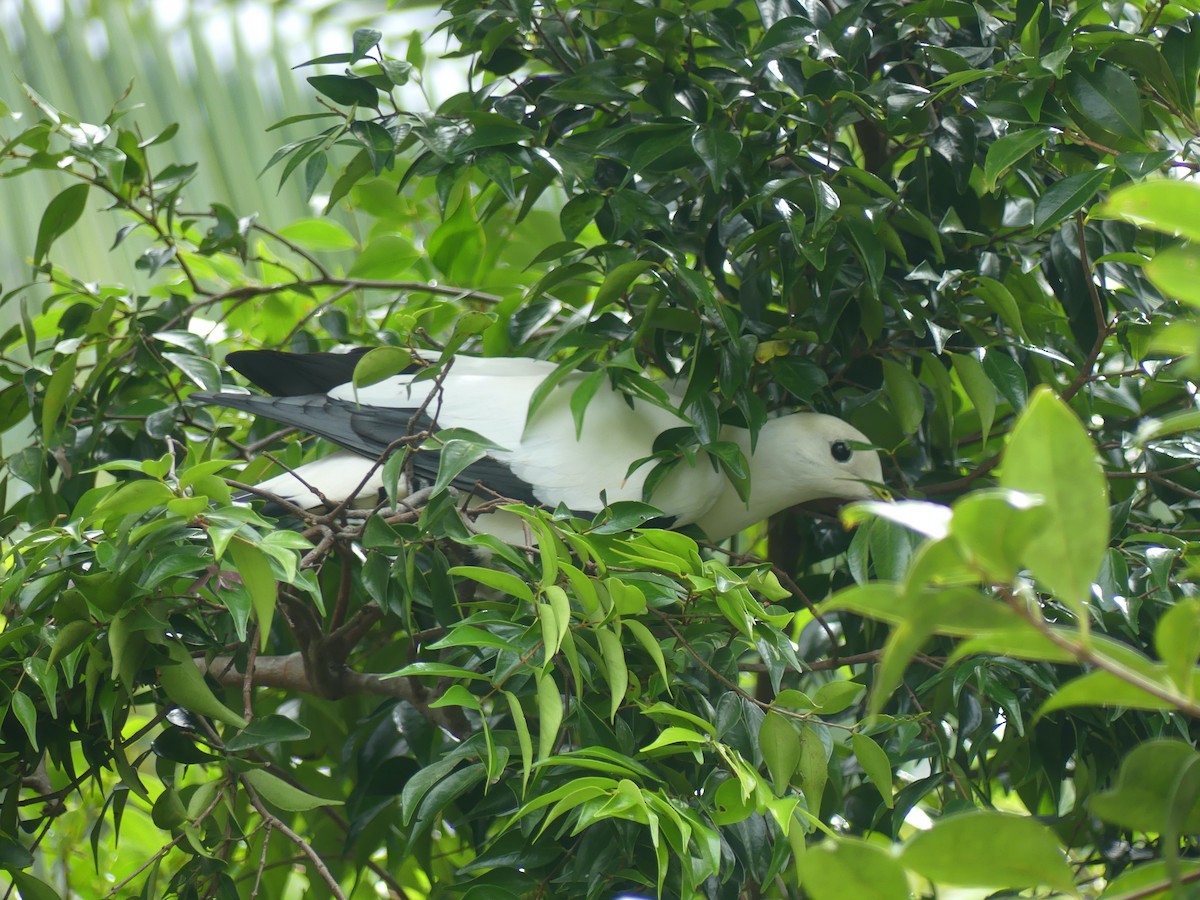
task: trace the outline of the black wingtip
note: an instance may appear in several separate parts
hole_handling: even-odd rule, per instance
[[[227,355],[226,362],[254,385],[274,396],[296,396],[325,393],[352,380],[355,367],[360,358],[372,348],[358,347],[346,352],[328,352],[295,353],[269,349],[236,351]]]

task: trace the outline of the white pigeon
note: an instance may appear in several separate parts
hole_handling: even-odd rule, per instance
[[[631,464],[652,454],[655,440],[662,432],[689,424],[683,415],[642,400],[631,399],[605,383],[588,402],[579,434],[568,402],[585,375],[571,372],[554,388],[527,422],[528,405],[537,387],[557,369],[552,362],[523,358],[455,357],[438,378],[416,379],[412,371],[355,390],[351,382],[354,365],[365,349],[348,354],[245,351],[228,355],[231,366],[275,397],[240,393],[195,393],[193,399],[239,409],[321,436],[344,449],[259,484],[258,488],[305,509],[343,501],[355,491],[374,500],[382,488],[380,459],[397,438],[455,427],[476,432],[498,447],[465,469],[451,484],[476,499],[491,499],[479,486],[501,497],[591,515],[603,509],[604,501],[645,500],[643,489],[653,463],[629,472]],[[701,451],[693,464],[681,461],[655,488],[648,500],[674,527],[695,524],[716,542],[797,503],[821,498],[868,499],[883,476],[877,452],[855,447],[871,443],[861,432],[838,418],[817,413],[795,413],[766,421],[752,449],[748,430],[724,425],[719,439],[737,444],[749,462],[750,494],[745,502],[722,471]],[[432,483],[437,473],[437,451],[414,452],[407,491]],[[479,528],[515,542],[511,529],[480,522]]]

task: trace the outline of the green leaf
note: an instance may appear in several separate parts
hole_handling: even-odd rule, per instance
[[[60,900],[60,896],[55,889],[43,881],[25,872],[9,872],[14,885],[19,892],[21,900]]]
[[[1172,678],[1184,693],[1191,695],[1194,668],[1200,656],[1200,598],[1187,597],[1180,599],[1162,615],[1155,629],[1154,640],[1158,655],[1166,664]]]
[[[1200,308],[1200,247],[1191,244],[1163,249],[1145,267],[1145,272],[1153,284],[1166,295],[1180,300]]]
[[[805,722],[800,724],[800,756],[798,767],[801,788],[808,806],[810,810],[819,810],[828,779],[828,765],[832,749],[826,726]]]
[[[522,784],[523,788],[527,785],[533,763],[533,748],[531,736],[525,714],[519,698],[513,693],[509,691],[502,691],[508,705],[517,737],[522,759]]]
[[[988,148],[984,165],[983,190],[987,193],[993,192],[1002,177],[1016,164],[1031,152],[1045,143],[1052,134],[1049,128],[1033,128],[1007,134],[993,142]]]
[[[884,390],[897,415],[897,424],[902,432],[907,435],[915,434],[925,417],[925,407],[924,398],[918,381],[906,366],[892,359],[883,359]]]
[[[563,699],[552,673],[547,671],[535,675],[537,684],[538,720],[538,760],[544,760],[551,756],[557,743],[559,730],[563,717]]]
[[[463,685],[459,684],[451,684],[443,694],[429,704],[431,708],[441,708],[449,706],[459,706],[478,712],[482,712],[482,707],[479,698]]]
[[[1038,718],[1054,711],[1075,706],[1088,706],[1150,710],[1169,710],[1176,707],[1167,697],[1183,696],[1167,678],[1166,668],[1160,666],[1147,677],[1143,672],[1143,679],[1147,680],[1165,696],[1145,690],[1127,679],[1107,671],[1093,671],[1062,684],[1037,712]],[[1189,693],[1195,697],[1194,688]]]
[[[1090,124],[1119,137],[1138,142],[1143,138],[1142,109],[1136,84],[1131,76],[1114,65],[1100,62],[1092,73],[1085,70],[1072,72],[1064,82],[1064,88],[1073,104]]]
[[[1041,498],[1003,488],[972,492],[955,503],[949,532],[990,579],[1004,583],[1010,582],[1016,577],[1028,546],[1045,526]]]
[[[814,900],[847,900],[852,897],[856,900],[911,900],[906,873],[887,849],[856,838],[838,837],[809,848],[799,865],[804,889]]]
[[[604,674],[610,694],[610,720],[614,720],[617,711],[625,700],[629,677],[621,642],[616,633],[606,627],[599,627],[595,633],[600,649],[603,662]]]
[[[708,125],[697,128],[691,139],[692,146],[708,170],[714,186],[720,187],[724,180],[725,173],[737,160],[742,148],[742,140],[736,133],[717,127]]]
[[[996,400],[996,389],[988,377],[980,360],[973,354],[956,354],[950,354],[954,371],[967,395],[979,416],[982,441],[986,445],[995,418]]]
[[[339,105],[348,106],[360,106],[378,109],[379,101],[378,90],[366,79],[342,75],[317,75],[306,79],[313,88]]]
[[[1005,284],[995,279],[981,275],[974,279],[973,292],[983,299],[994,312],[1012,329],[1020,336],[1028,339],[1022,319],[1020,306],[1010,290]],[[984,352],[984,367],[988,371],[988,360],[1009,359],[1001,350],[995,350],[989,353]],[[996,378],[991,378],[1005,397],[1009,396]],[[1014,406],[1023,406],[1023,402]]]
[[[291,812],[302,812],[323,807],[342,805],[343,801],[318,797],[292,785],[277,776],[260,769],[251,769],[241,775],[242,780],[259,794],[263,800],[280,809]]]
[[[221,375],[216,365],[212,360],[205,357],[184,353],[164,352],[162,357],[180,368],[190,380],[205,391],[216,392],[220,390],[222,385]]]
[[[84,183],[70,186],[54,197],[45,208],[39,226],[35,244],[34,265],[39,266],[43,263],[53,243],[75,225],[84,211],[89,190],[89,185]]]
[[[943,817],[928,831],[919,832],[907,842],[900,856],[900,862],[936,884],[989,888],[1025,889],[1047,887],[1074,894],[1074,877],[1055,835],[1049,828],[1032,818],[984,810]]]
[[[441,649],[451,647],[489,647],[516,653],[520,651],[516,645],[480,627],[460,622],[451,627],[448,633],[436,641],[426,645],[430,649]]]
[[[71,354],[56,368],[48,381],[42,406],[41,417],[43,443],[47,448],[52,446],[52,441],[58,430],[59,418],[66,407],[74,386],[77,357]]]
[[[880,793],[884,803],[889,809],[893,808],[894,802],[892,786],[892,776],[891,765],[886,753],[874,740],[863,734],[857,732],[851,735],[851,745],[855,756],[867,777]]]
[[[359,28],[354,31],[352,38],[353,44],[353,55],[355,60],[365,57],[371,49],[377,46],[382,39],[382,32],[369,28]]]
[[[576,194],[564,205],[559,214],[560,227],[565,238],[569,241],[574,239],[586,227],[594,221],[597,214],[604,206],[604,198],[597,194]]]
[[[813,712],[819,715],[830,716],[847,709],[856,702],[866,689],[864,685],[848,680],[839,679],[823,684],[811,698],[814,705]]]
[[[607,275],[596,293],[595,301],[596,307],[603,307],[620,298],[638,276],[655,265],[654,261],[646,260],[635,260],[617,266],[611,271]]]
[[[532,591],[526,583],[513,574],[496,570],[473,566],[458,566],[449,569],[449,575],[460,575],[471,579],[496,590],[529,603],[534,603],[534,596]]]
[[[242,716],[227,707],[213,694],[204,677],[183,645],[173,642],[167,647],[173,663],[159,667],[159,684],[169,699],[181,708],[197,714],[206,716],[240,729],[246,728],[248,723]]]
[[[230,543],[227,549],[232,557],[234,565],[250,597],[258,622],[260,638],[260,650],[265,651],[268,644],[278,593],[277,584],[268,559],[259,548],[236,536]]]
[[[1115,784],[1111,789],[1095,794],[1089,801],[1090,810],[1102,820],[1131,830],[1159,834],[1168,830],[1168,823],[1173,819],[1181,824],[1186,832],[1200,831],[1200,806],[1193,804],[1182,810],[1176,809],[1179,799],[1178,785],[1184,778],[1188,778],[1200,762],[1200,754],[1192,747],[1179,739],[1153,739],[1137,745],[1122,760]]]
[[[34,702],[28,695],[21,691],[17,691],[12,694],[11,701],[11,707],[35,751],[39,749],[39,744],[37,738],[37,714]]]
[[[435,662],[418,661],[410,664],[396,671],[381,677],[389,678],[398,677],[415,677],[422,676],[429,677],[463,679],[471,680],[488,679],[486,674],[450,664]]]
[[[272,744],[304,740],[311,736],[310,730],[298,722],[283,715],[270,715],[254,720],[242,731],[225,742],[225,749],[230,752],[241,752]]]
[[[1037,389],[1015,426],[1006,451],[1000,483],[1003,487],[1042,497],[1043,522],[1038,539],[1028,542],[1022,555],[1025,564],[1042,584],[1075,609],[1082,622],[1086,620],[1085,605],[1107,548],[1109,536],[1108,486],[1089,435],[1073,412],[1047,387]]]
[[[0,867],[10,872],[15,869],[21,869],[30,867],[34,861],[32,853],[20,843],[0,834]]]
[[[464,470],[487,455],[489,449],[475,442],[457,439],[450,439],[440,446],[437,475],[433,487],[433,494],[438,494],[446,490],[461,474]]]
[[[400,235],[382,234],[371,239],[355,259],[347,274],[353,278],[386,280],[400,278],[409,273],[422,254],[409,238]],[[377,347],[368,352],[368,356],[380,350],[398,351],[402,348],[390,347]]]
[[[1103,168],[1070,176],[1055,183],[1038,198],[1034,206],[1033,223],[1033,235],[1038,235],[1057,224],[1081,208],[1090,201],[1110,174],[1111,169]]]
[[[671,679],[668,674],[665,658],[661,647],[648,628],[640,621],[631,618],[623,620],[623,627],[627,628],[655,663],[668,694],[672,691]]]
[[[758,736],[760,750],[772,779],[772,787],[777,796],[783,796],[800,762],[801,756],[801,742],[799,733],[789,718],[775,712],[768,712],[761,723]]]
[[[467,117],[472,126],[472,132],[456,143],[456,150],[463,153],[484,148],[513,145],[534,136],[531,130],[510,118],[496,113],[482,112],[473,112]]]

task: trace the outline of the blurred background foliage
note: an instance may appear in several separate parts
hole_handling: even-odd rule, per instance
[[[100,120],[127,89],[140,127],[149,136],[176,122],[181,161],[197,162],[196,194],[272,221],[299,219],[313,211],[299,183],[259,175],[276,148],[300,135],[295,125],[268,132],[267,126],[315,105],[293,66],[342,46],[346,34],[368,19],[398,36],[431,30],[437,3],[405,3],[403,8],[381,13],[376,4],[306,1],[300,3],[126,0],[118,3],[101,0],[4,0],[0,5],[0,96],[12,102],[20,98],[22,81],[82,121]],[[35,175],[6,183],[4,204],[0,209],[0,285],[10,288],[29,280],[35,234],[29,219],[58,191],[52,175]],[[103,219],[89,216],[63,238],[63,252],[98,280],[139,281],[130,249],[112,248],[113,236]],[[462,63],[433,59],[425,88],[434,102],[460,88],[465,72]],[[419,106],[428,103],[415,83],[407,89],[407,97]],[[0,321],[7,321],[10,310],[0,310]],[[349,221],[341,210],[334,217]]]

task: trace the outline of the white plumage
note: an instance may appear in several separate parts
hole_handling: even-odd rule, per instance
[[[253,351],[230,355],[230,363],[254,382],[283,397],[225,393],[193,395],[205,402],[242,409],[323,436],[345,449],[260,484],[260,488],[307,509],[326,501],[338,503],[362,485],[361,494],[374,498],[383,484],[376,461],[394,440],[429,429],[468,428],[502,448],[464,471],[455,484],[468,491],[477,482],[503,496],[552,507],[562,504],[579,513],[596,513],[606,500],[643,500],[644,483],[654,465],[644,465],[626,477],[631,463],[652,454],[655,438],[665,430],[688,424],[681,415],[602,386],[588,403],[579,435],[568,402],[584,376],[573,372],[551,391],[529,423],[526,415],[535,390],[556,369],[553,363],[531,359],[456,357],[438,379],[414,380],[415,373],[401,374],[355,391],[348,377],[358,354],[288,354],[271,351]],[[726,425],[720,439],[738,443],[749,462],[751,488],[749,503],[743,502],[728,479],[701,452],[695,465],[677,464],[648,500],[676,525],[696,524],[717,541],[794,504],[817,498],[867,498],[881,478],[880,460],[874,451],[853,449],[852,443],[870,443],[857,429],[832,416],[799,412],[766,422],[751,453],[748,431]],[[414,479],[432,482],[437,460],[418,453]]]

